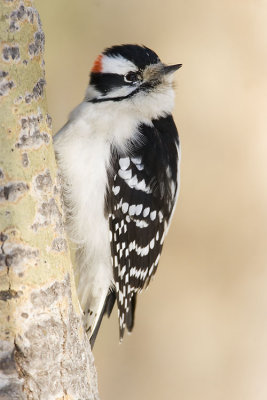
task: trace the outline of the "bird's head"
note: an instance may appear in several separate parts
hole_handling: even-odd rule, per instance
[[[86,95],[86,101],[97,103],[112,101],[117,102],[127,100],[136,100],[170,90],[172,91],[172,74],[183,65],[179,64],[168,66],[162,63],[155,52],[146,47],[136,45],[129,44],[125,45],[118,45],[107,49],[97,57],[90,74],[90,81]]]

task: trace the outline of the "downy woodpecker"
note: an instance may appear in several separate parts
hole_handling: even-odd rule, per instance
[[[84,313],[86,329],[93,344],[104,314],[110,314],[116,300],[118,308],[120,339],[122,339],[126,327],[129,332],[133,327],[137,293],[148,285],[157,268],[164,240],[177,199],[179,180],[179,163],[180,157],[178,133],[171,113],[174,105],[173,72],[180,68],[181,64],[168,66],[162,63],[155,52],[146,47],[130,44],[114,46],[107,49],[96,59],[90,74],[90,80],[84,100],[71,113],[68,121],[54,137],[54,145],[60,171],[63,178],[64,200],[66,211],[66,225],[70,239],[77,244],[76,259],[77,288],[79,300]]]

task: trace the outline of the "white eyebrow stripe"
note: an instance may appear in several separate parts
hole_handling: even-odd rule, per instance
[[[130,71],[138,71],[138,69],[131,61],[127,60],[121,56],[111,56],[103,55],[102,60],[102,68],[101,72],[104,73],[114,73],[118,74],[123,75]]]

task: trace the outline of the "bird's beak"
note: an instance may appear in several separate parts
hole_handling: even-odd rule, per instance
[[[142,88],[146,89],[147,87],[156,86],[161,82],[164,77],[170,77],[174,72],[180,68],[181,68],[182,64],[171,65],[169,66],[161,63],[155,64],[153,64],[146,67],[143,73],[143,79],[144,83],[142,84]]]
[[[165,75],[174,73],[175,71],[182,67],[182,64],[176,64],[174,65],[169,65],[171,66],[164,65],[163,68],[162,73]]]

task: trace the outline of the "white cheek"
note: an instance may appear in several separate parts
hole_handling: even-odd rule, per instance
[[[171,72],[170,74],[165,75],[164,82],[168,83],[166,84],[172,84],[173,82],[174,76]]]
[[[171,83],[165,81],[164,83],[160,85],[153,91],[147,93],[145,92],[141,92],[131,98],[133,102],[138,111],[139,115],[150,120],[160,118],[172,113],[174,106],[174,100],[175,94]]]

